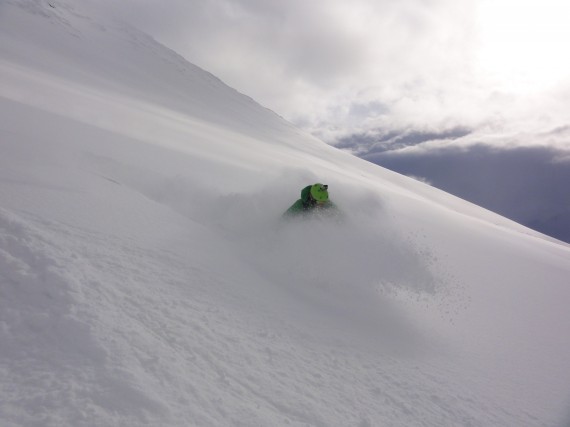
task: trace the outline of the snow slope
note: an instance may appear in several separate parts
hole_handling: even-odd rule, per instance
[[[570,247],[447,194],[341,152],[297,130],[277,116],[134,29],[109,19],[94,4],[63,1],[3,0],[0,11],[0,426],[564,426],[570,418]],[[279,217],[306,184],[318,181],[329,183],[332,197],[345,213],[341,220],[284,223]]]

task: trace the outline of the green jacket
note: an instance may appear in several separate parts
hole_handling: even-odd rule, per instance
[[[332,213],[337,211],[336,205],[330,201],[319,204],[310,197],[310,192],[312,185],[309,185],[301,190],[301,198],[294,203],[284,214],[285,217],[291,217],[316,213]]]

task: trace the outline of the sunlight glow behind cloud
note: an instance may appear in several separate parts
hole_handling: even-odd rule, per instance
[[[544,133],[569,124],[570,82],[570,60],[565,45],[570,38],[570,28],[565,21],[570,14],[570,5],[560,0],[545,0],[539,3],[513,0],[469,0],[465,2],[450,0],[410,0],[399,2],[389,0],[317,1],[292,0],[285,2],[269,2],[265,0],[125,0],[121,2],[106,0],[119,17],[141,28],[197,65],[210,71],[231,86],[255,99],[301,127],[330,143],[355,135],[363,135],[368,139],[391,132],[444,133],[457,128],[467,128],[486,135],[475,142],[501,140],[497,135]],[[553,135],[553,143],[564,146],[565,141]]]
[[[493,81],[501,89],[521,94],[535,93],[550,89],[558,84],[570,75],[570,57],[567,53],[570,36],[570,27],[567,20],[570,15],[570,3],[562,0],[547,0],[539,2],[524,2],[513,0],[486,0],[481,3],[478,13],[479,46],[477,58],[477,62],[482,72],[488,74]]]

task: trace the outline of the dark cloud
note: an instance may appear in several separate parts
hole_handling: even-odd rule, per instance
[[[564,241],[570,242],[570,161],[564,160],[569,158],[570,151],[546,147],[523,147],[508,149],[499,149],[485,145],[476,145],[465,148],[449,148],[417,152],[393,152],[373,153],[362,156],[367,160],[403,174],[425,178],[434,186],[514,220],[529,227]]]
[[[570,125],[563,125],[546,132],[542,135],[546,136],[570,136]]]
[[[335,145],[338,148],[346,150],[369,157],[374,154],[401,149],[410,146],[418,145],[429,141],[440,140],[455,140],[470,134],[471,130],[464,127],[455,127],[451,129],[438,131],[428,131],[408,130],[410,131],[369,132],[362,134],[356,134],[341,138]]]

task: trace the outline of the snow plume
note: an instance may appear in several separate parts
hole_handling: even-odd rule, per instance
[[[272,271],[282,277],[278,281],[305,282],[318,273],[316,280],[325,283],[335,283],[349,290],[359,286],[372,287],[385,283],[398,283],[419,292],[435,292],[433,281],[424,264],[425,254],[420,257],[417,249],[399,233],[384,205],[384,201],[377,193],[335,180],[329,181],[331,198],[339,207],[339,214],[334,218],[286,219],[282,216],[285,211],[300,195],[300,190],[305,184],[319,181],[319,177],[311,173],[287,170],[282,175],[251,192],[226,192],[221,189],[199,184],[190,176],[151,180],[153,184],[139,191],[156,201],[169,207],[180,214],[209,228],[216,229],[239,247],[241,251],[247,248],[248,257],[261,260],[260,267],[273,265]],[[278,272],[279,266],[285,267],[287,271]],[[292,193],[291,188],[298,188],[298,194]],[[289,266],[296,266],[292,272]]]
[[[390,346],[397,351],[411,350],[410,346],[419,345],[420,336],[385,292],[396,284],[398,289],[406,289],[414,295],[434,295],[446,287],[444,278],[436,278],[430,270],[431,258],[428,252],[423,251],[398,231],[378,194],[333,180],[330,185],[331,196],[339,208],[341,214],[337,218],[284,219],[282,214],[300,195],[291,192],[291,182],[298,182],[299,194],[304,183],[319,181],[317,175],[290,169],[274,180],[265,183],[254,192],[226,193],[222,189],[205,184],[197,185],[191,174],[163,179],[145,174],[144,182],[132,183],[144,195],[195,222],[224,236],[237,257],[249,266],[275,288],[306,308],[316,318],[322,316],[339,325],[353,324],[352,334],[367,330],[366,338],[381,342],[387,351]]]
[[[420,336],[404,314],[391,300],[381,293],[385,285],[396,282],[401,287],[410,286],[415,293],[436,292],[427,267],[412,248],[403,246],[397,234],[378,226],[373,232],[366,228],[369,224],[352,222],[349,218],[342,224],[315,219],[307,221],[294,221],[252,244],[248,257],[256,269],[274,285],[294,296],[295,300],[308,307],[307,312],[316,319],[324,320],[337,326],[337,331],[326,338],[333,339],[339,328],[348,327],[353,336],[361,336],[382,346],[384,351],[395,350],[416,353],[420,351]]]

